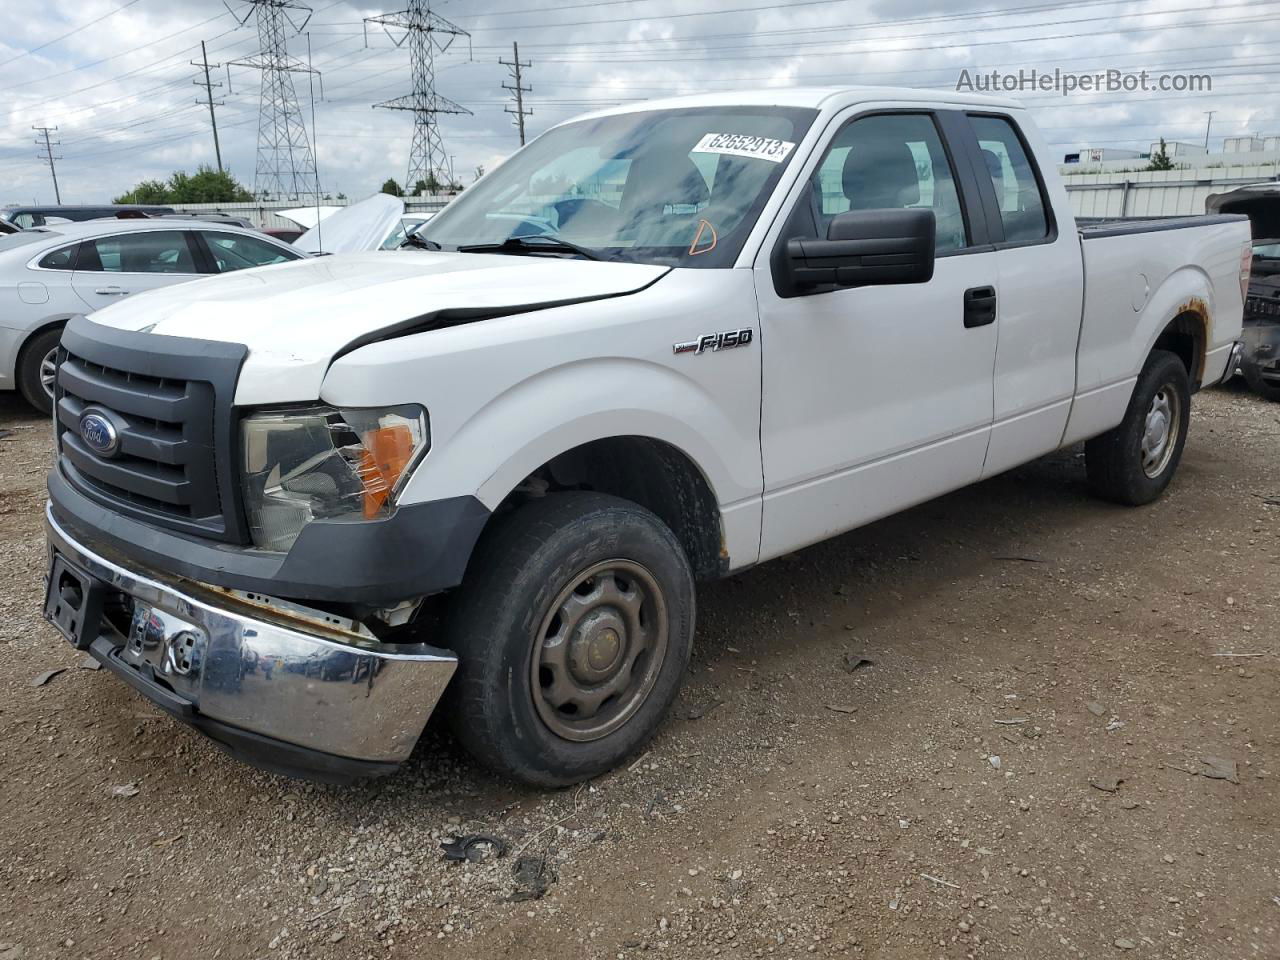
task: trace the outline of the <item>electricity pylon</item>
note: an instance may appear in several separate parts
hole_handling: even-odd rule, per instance
[[[233,12],[242,27],[255,17],[259,38],[259,53],[228,63],[228,84],[230,80],[230,66],[243,66],[261,71],[262,76],[255,186],[256,196],[292,199],[316,195],[319,190],[314,154],[299,107],[292,77],[294,73],[319,74],[311,66],[287,54],[287,33],[301,33],[311,16],[311,8],[291,0],[245,0],[250,5],[242,18]]]
[[[398,47],[408,38],[409,43],[412,81],[412,93],[372,105],[376,108],[412,111],[414,115],[414,128],[405,187],[407,193],[413,193],[421,182],[434,193],[451,181],[447,152],[443,144],[437,120],[439,114],[472,114],[466,108],[436,93],[434,87],[434,56],[448,49],[458,36],[471,37],[466,31],[430,11],[428,0],[409,0],[408,8],[401,11],[365,18],[366,42],[368,24],[379,24]],[[391,28],[404,31],[397,39]]]

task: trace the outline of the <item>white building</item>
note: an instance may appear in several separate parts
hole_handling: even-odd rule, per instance
[[[1205,154],[1201,146],[1199,154],[1176,154],[1167,143],[1175,169],[1166,171],[1147,171],[1149,159],[1112,159],[1095,162],[1064,163],[1059,168],[1078,217],[1151,217],[1201,214],[1206,212],[1206,202],[1210,196],[1227,193],[1247,185],[1280,181],[1280,138],[1270,137],[1262,141],[1270,149]]]

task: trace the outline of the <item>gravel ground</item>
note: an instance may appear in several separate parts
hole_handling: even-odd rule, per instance
[[[39,617],[44,551],[40,520],[49,429],[13,399],[1,399],[0,518],[0,692],[0,958],[454,958],[807,957],[1280,957],[1280,739],[1276,708],[1280,674],[1280,409],[1234,389],[1200,394],[1180,477],[1158,505],[1131,511],[1088,499],[1078,452],[1061,454],[703,590],[694,668],[673,716],[635,764],[570,791],[537,793],[489,778],[433,727],[402,775],[342,790],[279,779],[238,765],[102,672],[89,670]],[[464,865],[443,861],[439,841],[461,833],[490,833],[506,841],[506,855]]]

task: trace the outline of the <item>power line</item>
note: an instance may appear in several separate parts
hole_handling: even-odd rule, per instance
[[[204,79],[193,81],[195,85],[205,87],[206,97],[210,118],[215,149],[216,164],[219,175],[223,174],[223,169],[214,100],[212,91],[214,87],[221,87],[222,83],[215,83],[211,81],[210,71],[221,66],[221,64],[210,65],[205,41],[201,40],[202,62],[191,61],[192,66],[202,67]]]
[[[513,57],[510,62],[499,58],[498,63],[508,67],[515,85],[502,84],[502,88],[513,92],[515,100],[515,109],[505,107],[504,112],[514,115],[514,121],[518,128],[520,144],[524,146],[526,142],[525,129],[525,117],[533,115],[532,109],[525,110],[522,94],[531,92],[531,88],[522,85],[522,68],[532,67],[532,62],[522,62],[519,57],[518,43],[512,42]]]
[[[141,0],[129,0],[123,4],[94,19],[87,22],[61,35],[20,53],[1,64],[0,68],[6,67],[15,62],[58,43],[99,23],[135,4]]]
[[[1082,32],[1011,38],[1002,40],[954,41],[949,46],[965,48],[1039,43],[1067,39],[1095,39],[1119,34],[1142,33],[1199,28],[1209,28],[1251,23],[1274,22],[1276,16],[1272,13],[1262,16],[1216,20],[1210,20],[1108,30],[1104,32]],[[645,57],[611,58],[611,65],[663,63],[724,62],[724,48],[714,48],[705,56]],[[822,56],[826,57],[866,55],[869,51],[841,49],[804,51],[804,56]],[[896,54],[921,51],[936,51],[943,48],[936,44],[892,48],[881,52]],[[571,57],[546,57],[543,62],[570,63],[598,63],[598,58],[590,56]],[[906,36],[879,37],[850,41],[845,43],[880,43],[910,38]],[[957,34],[977,32],[970,30],[917,35],[920,39],[948,37]],[[1254,3],[1220,4],[1215,9],[1245,6],[1250,7],[1273,4],[1277,0],[1263,0],[1262,4]],[[739,53],[756,53],[774,49],[776,45],[758,45],[739,49]],[[1092,20],[1104,20],[1110,18],[1088,18]],[[783,45],[793,49],[797,44]],[[1033,25],[1018,25],[1024,29]]]
[[[701,43],[708,40],[815,33],[829,33],[835,30],[863,30],[893,26],[934,23],[945,23],[971,19],[989,20],[992,10],[972,11],[913,17],[894,17],[890,23],[885,20],[739,32],[612,40],[591,39],[591,47],[672,43]],[[1113,4],[1122,0],[1083,0],[1076,2],[1053,1],[1053,2],[1001,8],[1000,13],[1004,16],[1015,16],[1064,9],[1076,10],[1085,7]],[[563,45],[564,41],[526,43],[527,48],[555,47]],[[790,9],[794,4],[775,4],[765,7],[751,8],[763,12],[783,8]],[[480,45],[476,49],[504,49],[502,44]],[[531,8],[521,12],[529,13],[559,9],[554,8]],[[631,22],[626,20],[617,21],[601,20],[592,23]],[[552,26],[570,26],[583,24],[552,24]],[[1154,15],[1163,11],[1150,11]]]
[[[120,52],[104,58],[77,66],[60,72],[0,88],[0,92],[6,92],[37,84],[43,84],[51,80],[97,66],[128,55],[163,42],[203,26],[226,15],[224,12],[211,17],[160,38]]]
[[[35,126],[31,128],[42,135],[46,154],[41,159],[47,162],[51,172],[57,205],[61,205],[60,191],[56,173],[55,161],[62,158],[53,156],[52,146],[59,144],[50,141],[50,132],[57,132],[57,127],[50,127]],[[34,141],[40,146],[41,139]]]

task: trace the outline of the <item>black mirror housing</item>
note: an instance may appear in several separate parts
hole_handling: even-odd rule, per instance
[[[797,291],[823,287],[851,287],[928,282],[934,276],[936,220],[933,210],[909,208],[855,211],[839,214],[831,221],[826,240],[795,238],[786,243],[786,268],[793,287]]]

